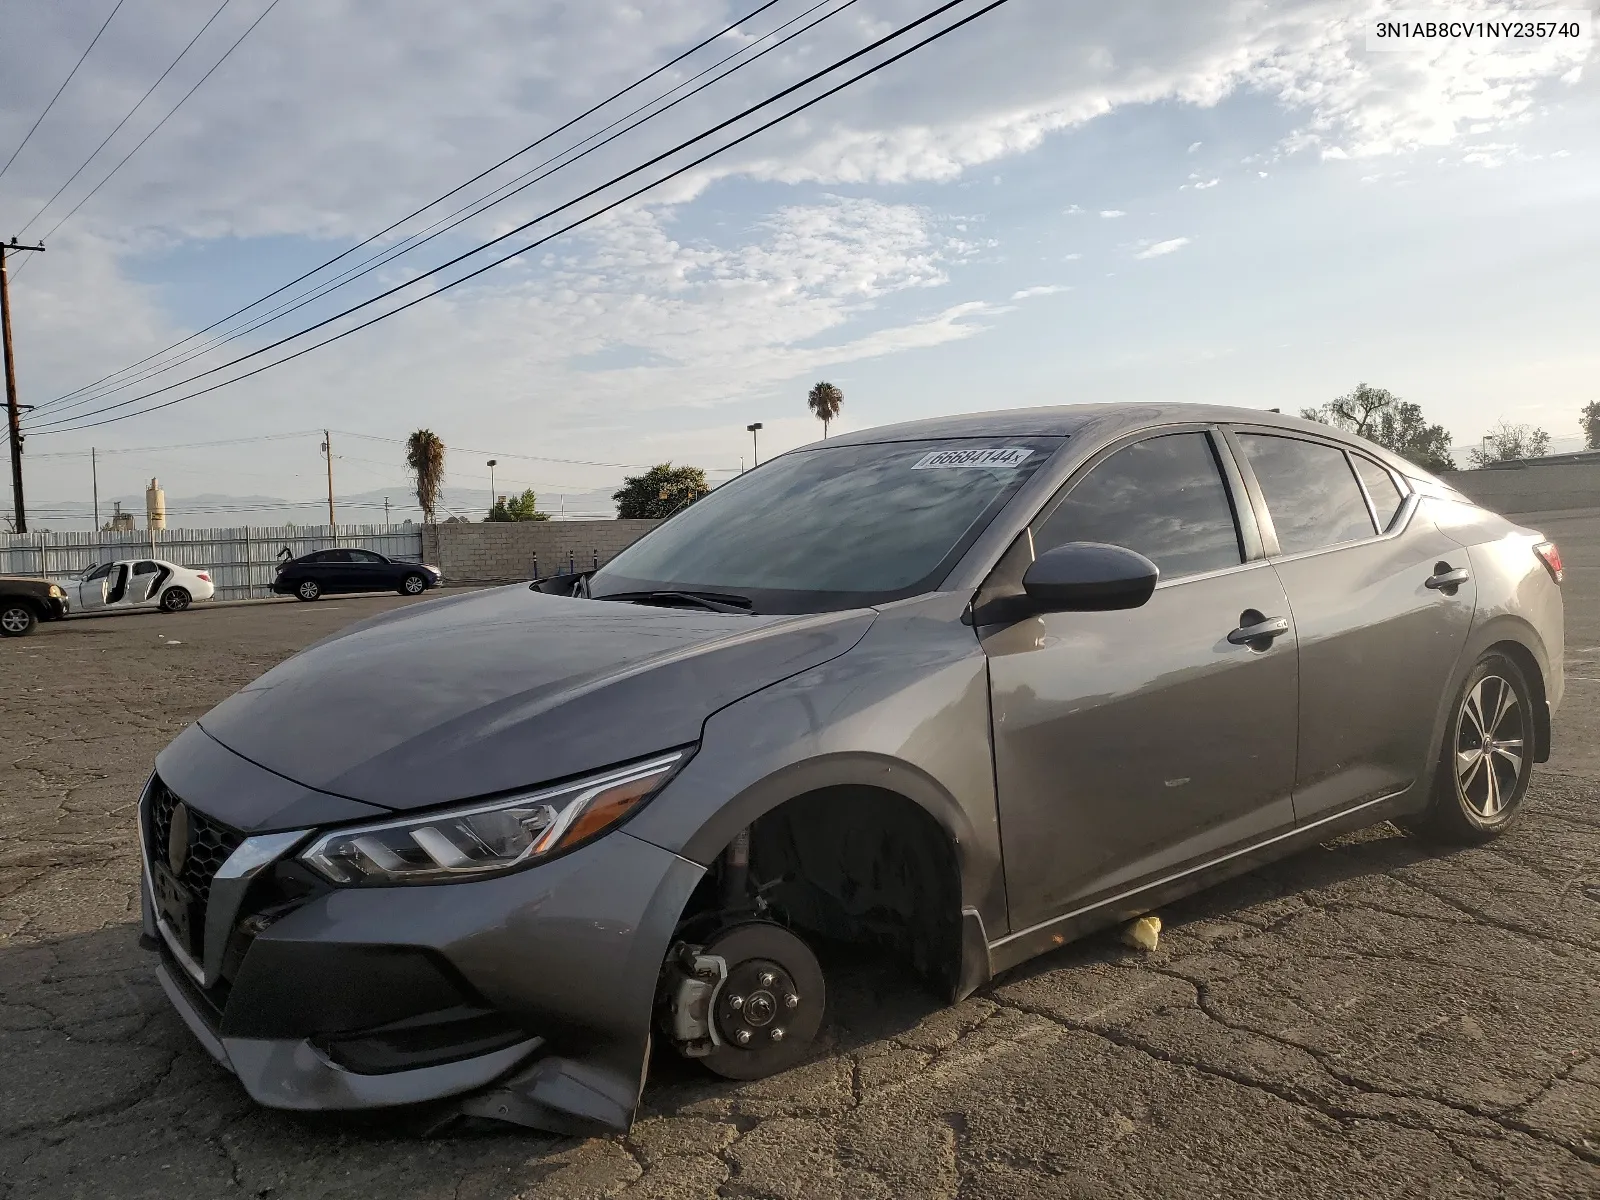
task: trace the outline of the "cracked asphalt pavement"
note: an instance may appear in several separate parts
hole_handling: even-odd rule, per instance
[[[135,799],[155,753],[184,725],[276,661],[351,620],[407,601],[387,596],[68,621],[0,649],[0,1197],[384,1197],[389,1200],[717,1196],[806,1200],[839,1197],[1600,1196],[1600,511],[1524,519],[1559,540],[1567,560],[1567,690],[1554,759],[1539,770],[1522,824],[1490,847],[1437,851],[1384,826],[1346,837],[1163,910],[1164,935],[1151,955],[1098,936],[1011,971],[959,1006],[946,1009],[883,963],[832,958],[825,1042],[811,1062],[774,1079],[736,1086],[658,1054],[639,1121],[628,1137],[579,1141],[511,1129],[421,1140],[375,1122],[303,1117],[257,1109],[195,1043],[166,1003],[137,940]]]

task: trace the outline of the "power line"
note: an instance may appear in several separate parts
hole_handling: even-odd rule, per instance
[[[150,87],[114,128],[22,228],[20,232],[25,232],[85,170],[93,160],[137,112],[183,58],[232,0],[224,0],[221,4]]]
[[[320,264],[286,284],[187,337],[131,365],[57,398],[68,399],[150,362],[232,320],[333,265],[484,178],[644,84],[773,6],[780,0],[766,0],[757,8],[581,113],[456,187],[430,201],[360,242]]]
[[[195,359],[224,344],[234,341],[309,305],[396,258],[414,250],[585,157],[740,70],[858,2],[850,0],[705,83],[540,175],[543,169],[681,89],[833,1],[820,0],[798,16],[678,85],[499,187],[488,194],[442,217],[398,243],[369,257],[296,298],[284,302],[235,330],[220,334],[174,358],[113,385],[97,389],[94,384],[82,389],[75,400],[72,393],[40,405],[31,419],[37,421],[43,411],[58,408],[61,413],[127,389]]]
[[[814,74],[568,202],[434,268],[294,334],[184,380],[123,401],[34,428],[36,432],[51,433],[95,427],[160,410],[251,377],[362,330],[466,282],[595,219],[685,173],[802,112],[1011,1],[993,0],[982,8],[794,108],[558,230],[374,318],[234,378],[146,408],[97,421],[70,424],[148,399],[232,367],[326,326],[498,244],[697,143],[910,31],[965,1],[949,0],[944,4]]]
[[[272,0],[266,8],[212,66],[144,137],[113,167],[109,173],[64,216],[54,224],[41,240],[49,238],[93,197],[145,145],[232,54],[239,46],[279,4],[282,0]]]
[[[0,169],[0,178],[2,178],[70,83],[121,7],[125,0],[117,0],[116,4],[66,78],[25,135],[22,141]]]

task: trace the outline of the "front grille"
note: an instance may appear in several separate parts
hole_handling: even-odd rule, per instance
[[[151,780],[144,833],[146,850],[156,877],[152,881],[157,908],[185,950],[197,962],[203,961],[205,915],[215,876],[234,850],[244,841],[244,835],[225,826],[184,804],[157,776]],[[173,837],[175,823],[180,833],[186,826],[188,835],[179,841]],[[161,882],[161,877],[175,880],[181,891]],[[176,821],[181,804],[185,821]],[[172,870],[176,858],[178,870]]]

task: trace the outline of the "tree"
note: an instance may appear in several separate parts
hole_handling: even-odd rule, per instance
[[[406,461],[415,478],[415,493],[427,524],[434,523],[444,476],[445,446],[440,438],[429,429],[420,429],[408,438]]]
[[[1530,425],[1509,423],[1503,419],[1485,435],[1482,444],[1469,452],[1469,457],[1475,467],[1481,468],[1494,463],[1540,457],[1548,453],[1552,436],[1546,431]]]
[[[612,495],[617,504],[619,519],[654,519],[668,517],[707,494],[710,489],[703,469],[689,466],[674,467],[670,462],[656,465],[643,475],[625,477],[622,488]]]
[[[807,401],[809,409],[824,424],[824,438],[828,437],[828,428],[832,420],[836,419],[840,411],[844,398],[843,392],[835,385],[825,381],[816,383],[810,390]]]
[[[520,496],[508,500],[506,496],[499,496],[484,520],[492,522],[546,521],[550,519],[549,514],[538,511],[535,494],[532,489],[526,489]]]
[[[1357,434],[1403,457],[1426,470],[1436,472],[1458,469],[1450,451],[1450,435],[1443,425],[1427,423],[1418,404],[1403,401],[1386,389],[1372,387],[1362,382],[1353,391],[1322,406],[1303,410],[1300,416]]]
[[[1583,431],[1586,449],[1600,450],[1600,400],[1591,402],[1582,409],[1580,415],[1580,422]]]

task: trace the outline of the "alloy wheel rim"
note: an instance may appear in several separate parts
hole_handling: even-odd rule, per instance
[[[12,609],[0,614],[0,621],[6,630],[16,632],[26,628],[28,623],[26,615],[19,609]]]
[[[413,594],[419,594],[423,589],[423,585],[421,580],[411,576],[406,582],[406,590]]]
[[[319,592],[316,585],[309,583],[302,584],[299,590],[301,595],[309,597],[314,596]]]
[[[1458,787],[1465,802],[1482,818],[1500,817],[1512,799],[1521,777],[1525,744],[1525,724],[1519,696],[1509,681],[1496,675],[1486,675],[1476,683],[1464,700],[1458,717],[1455,756]]]

